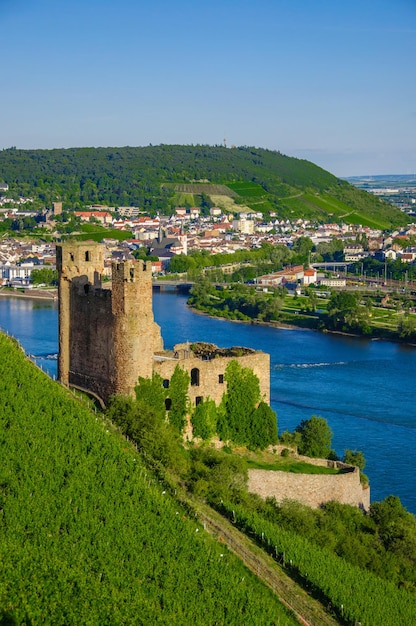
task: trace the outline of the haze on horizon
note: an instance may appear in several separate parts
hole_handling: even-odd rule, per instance
[[[250,145],[277,150],[285,154],[312,161],[338,176],[416,173],[416,84],[413,77],[416,54],[416,3],[412,0],[352,0],[346,4],[327,0],[211,0],[210,4],[186,0],[119,0],[69,0],[63,4],[50,0],[0,0],[2,79],[0,148],[52,148],[94,146],[142,146],[152,144],[205,144]]]

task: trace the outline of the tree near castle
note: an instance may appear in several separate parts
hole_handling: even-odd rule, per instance
[[[193,430],[193,436],[204,440],[208,440],[214,436],[217,431],[217,421],[218,417],[217,412],[217,408],[214,400],[208,398],[196,406],[194,411],[191,417],[191,421]]]
[[[227,366],[224,377],[227,384],[227,390],[219,407],[218,434],[223,441],[228,440],[234,443],[254,448],[264,448],[277,442],[277,420],[276,415],[269,405],[261,401],[259,379],[250,368],[243,367],[236,361],[231,361]]]
[[[170,400],[169,421],[171,425],[177,429],[179,433],[183,432],[186,422],[186,416],[189,412],[189,400],[187,393],[189,387],[190,379],[189,373],[177,365],[171,378],[168,391],[168,396]]]
[[[313,415],[309,420],[304,420],[296,427],[295,431],[301,434],[301,439],[298,446],[299,453],[307,456],[319,458],[328,458],[331,452],[332,431],[324,417]]]

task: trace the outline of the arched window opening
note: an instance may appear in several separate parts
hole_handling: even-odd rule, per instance
[[[201,396],[197,396],[195,399],[195,406],[197,406],[203,402],[203,397]]]
[[[218,382],[219,384],[223,384],[224,382],[224,374],[219,374],[218,377]]]
[[[172,401],[170,398],[166,398],[165,401],[165,408],[168,412],[171,409]]]
[[[164,379],[163,382],[163,388],[168,389],[169,387],[170,382],[169,379]]]
[[[191,386],[199,386],[200,384],[200,372],[198,368],[193,368],[191,371]]]
[[[87,251],[85,253],[85,261],[88,262],[90,261],[90,253],[91,252]]]

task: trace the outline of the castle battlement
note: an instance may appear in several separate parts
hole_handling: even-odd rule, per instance
[[[114,262],[112,265],[112,282],[129,282],[134,283],[144,279],[144,277],[151,281],[152,279],[152,264],[149,262],[147,263],[142,260],[134,261],[129,260],[122,262]]]

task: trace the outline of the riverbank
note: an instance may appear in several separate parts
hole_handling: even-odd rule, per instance
[[[238,320],[211,314],[196,308],[188,304],[188,308],[194,313],[213,319],[226,321],[234,323],[246,325],[267,327],[276,329],[289,330],[295,331],[296,330],[308,331],[325,334],[348,337],[358,339],[370,341],[382,341],[389,342],[416,348],[416,343],[411,342],[399,337],[391,332],[384,334],[366,334],[366,335],[324,328],[312,328],[309,326],[304,326],[300,323],[296,324],[289,324],[285,322],[274,321],[267,321],[253,319],[245,320]]]
[[[16,289],[4,288],[0,290],[0,296],[23,298],[39,299],[55,301],[58,299],[58,289],[50,289],[46,290],[40,289],[30,289],[24,290]]]

